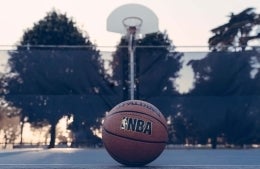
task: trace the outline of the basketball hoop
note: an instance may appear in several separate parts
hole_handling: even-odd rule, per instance
[[[140,29],[142,25],[143,22],[141,18],[137,17],[126,17],[126,18],[122,20],[122,22],[124,26],[127,31],[128,36],[129,34],[136,35],[139,33],[140,33]]]
[[[136,38],[137,39],[141,38],[141,35],[144,35],[149,33],[153,33],[158,31],[158,19],[154,12],[148,8],[142,5],[138,4],[127,4],[117,8],[108,16],[107,23],[107,30],[111,32],[119,33],[123,34],[128,42],[128,49],[130,58],[129,59],[129,71],[130,69],[129,78],[129,91],[130,99],[134,101],[135,95],[135,67],[134,50],[135,46],[134,42]]]

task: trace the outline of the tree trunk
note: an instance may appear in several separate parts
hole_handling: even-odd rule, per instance
[[[4,130],[4,140],[5,138],[4,149],[8,148],[7,147],[8,142],[7,139],[8,139],[6,130]]]
[[[51,149],[49,148],[54,148],[55,146],[56,132],[56,127],[57,123],[53,123],[52,125],[51,123],[50,133],[51,137],[50,135],[50,142],[48,148]]]
[[[21,122],[21,126],[20,131],[21,129],[20,134],[20,145],[23,145],[23,134],[24,122],[23,121]]]
[[[217,139],[214,135],[212,138],[211,136],[211,145],[212,149],[216,149],[217,147]]]

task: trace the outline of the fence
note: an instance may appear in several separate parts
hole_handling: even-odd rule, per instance
[[[169,143],[176,144],[234,144],[239,145],[260,143],[260,96],[260,52],[254,49],[245,51],[229,52],[178,51],[178,48],[152,47],[139,47],[135,48],[135,93],[136,99],[146,100],[159,108],[167,119],[169,126]],[[118,103],[129,98],[129,59],[126,47],[115,48],[111,51],[101,48],[70,47],[62,46],[57,47],[49,46],[27,46],[21,48],[4,50],[0,51],[1,62],[0,66],[1,78],[1,111],[2,121],[18,114],[21,118],[19,124],[27,121],[39,127],[46,124],[55,125],[64,116],[73,116],[73,122],[68,125],[73,134],[69,137],[78,143],[84,140],[99,141],[93,135],[94,131],[99,131],[105,113]],[[10,111],[11,107],[19,109],[19,113]],[[69,136],[59,135],[60,141]],[[4,123],[0,122],[0,129],[4,130]],[[10,130],[9,135],[9,141],[12,135]]]

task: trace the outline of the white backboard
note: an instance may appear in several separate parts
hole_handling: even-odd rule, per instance
[[[139,31],[140,34],[145,35],[143,34],[153,33],[157,32],[159,30],[158,25],[158,19],[154,12],[150,9],[143,5],[137,4],[135,4],[131,3],[133,4],[128,4],[120,6],[111,12],[107,19],[107,30],[111,32],[119,33],[123,34],[127,34],[127,30],[123,23],[123,20],[128,17],[136,17],[141,19],[142,20],[142,24]]]

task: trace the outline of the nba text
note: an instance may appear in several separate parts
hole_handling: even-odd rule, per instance
[[[128,117],[123,117],[122,120],[121,124],[121,128],[122,130],[126,130],[136,132],[142,133],[146,134],[151,135],[152,131],[152,122],[146,121],[140,119],[136,119]]]

